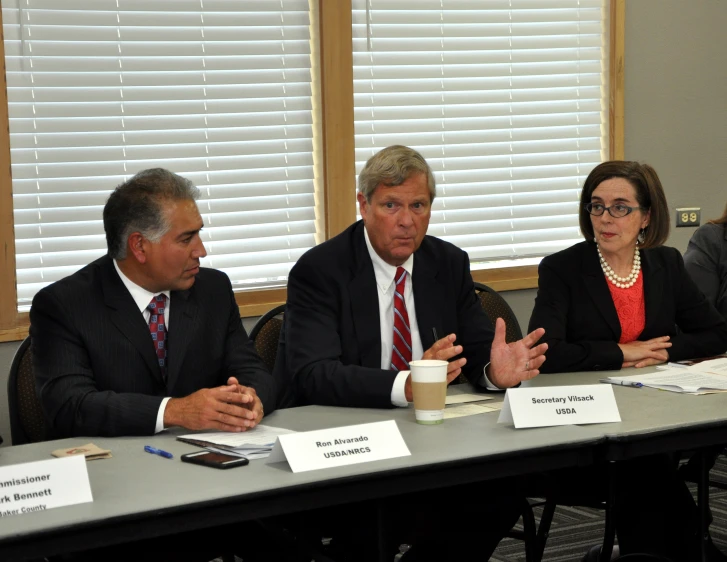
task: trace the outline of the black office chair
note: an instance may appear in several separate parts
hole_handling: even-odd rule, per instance
[[[525,541],[526,560],[540,561],[542,558],[557,503],[567,505],[571,502],[562,497],[549,497],[544,501],[524,501],[522,510],[523,524],[523,531],[513,530],[507,535],[513,538]],[[506,340],[508,344],[522,339],[523,335],[515,313],[503,297],[495,290],[485,284],[474,282],[475,290],[483,309],[494,326],[497,318],[503,318],[506,324]],[[606,551],[610,553],[615,535],[610,510],[607,508],[606,527],[605,536],[611,538],[605,540]],[[532,507],[543,506],[543,511],[536,529],[535,519]],[[606,507],[603,503],[588,507]]]
[[[273,373],[278,346],[279,335],[283,325],[283,317],[285,306],[284,304],[275,307],[263,315],[256,323],[249,335],[255,346],[257,352],[271,373]]]
[[[506,324],[506,341],[509,343],[522,339],[522,332],[516,316],[512,309],[502,296],[498,292],[483,283],[474,282],[475,290],[483,309],[494,326],[495,322],[498,317],[503,319]]]
[[[16,445],[44,441],[50,438],[49,430],[36,390],[32,363],[31,340],[29,335],[21,344],[14,357],[10,370],[8,381],[8,396],[12,444]]]
[[[475,292],[485,313],[488,317],[494,327],[497,318],[503,318],[506,324],[506,342],[509,343],[522,339],[522,333],[517,318],[512,309],[502,296],[496,291],[490,287],[482,283],[474,282]],[[466,377],[462,374],[455,380],[453,384],[463,384],[467,382]]]
[[[542,506],[543,510],[538,524],[534,550],[534,560],[542,560],[550,529],[557,505],[586,507],[604,510],[604,536],[602,544],[592,547],[583,559],[584,562],[604,562],[620,559],[618,547],[614,545],[616,536],[613,512],[614,498],[612,491],[613,484],[608,487],[611,492],[606,500],[602,501],[595,500],[591,501],[579,496],[570,494],[568,490],[561,491],[552,487],[546,492],[544,501],[530,501],[531,507]],[[611,478],[611,469],[609,465],[609,478]]]
[[[475,292],[485,313],[494,327],[497,318],[503,318],[506,324],[506,342],[510,343],[522,339],[521,328],[513,310],[502,296],[492,288],[482,283],[474,282]],[[531,504],[527,500],[523,500],[522,510],[523,530],[512,529],[508,535],[509,537],[523,540],[525,545],[526,562],[539,561],[542,557],[542,553],[547,535],[543,538],[539,537]],[[461,374],[458,382],[466,382],[465,377]]]
[[[258,520],[257,523],[262,526],[262,530],[277,547],[291,556],[296,556],[301,559],[310,559],[319,562],[335,562],[321,552],[321,546],[315,541],[304,540],[286,527],[293,521],[285,517],[263,520]],[[280,335],[283,325],[283,317],[285,309],[285,304],[274,307],[259,318],[250,332],[249,337],[253,342],[257,352],[268,369],[272,373],[274,369]],[[229,562],[230,560],[227,556],[223,558],[223,562]],[[261,559],[265,559],[264,554]]]

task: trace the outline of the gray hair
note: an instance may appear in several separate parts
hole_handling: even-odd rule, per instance
[[[436,189],[435,180],[431,168],[421,154],[415,150],[401,145],[393,145],[381,150],[369,159],[359,175],[358,182],[358,192],[362,194],[369,203],[377,186],[383,184],[390,187],[400,185],[414,174],[422,173],[426,175],[431,201],[436,197]]]
[[[116,187],[107,201],[103,211],[103,220],[109,256],[117,260],[126,259],[128,239],[132,233],[137,232],[152,242],[158,242],[171,228],[165,213],[163,203],[173,201],[195,201],[199,196],[199,191],[191,181],[165,169],[155,168],[141,171],[125,182]]]

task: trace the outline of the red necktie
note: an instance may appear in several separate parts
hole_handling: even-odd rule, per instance
[[[166,379],[166,362],[167,354],[166,337],[165,314],[165,303],[167,298],[165,294],[160,294],[153,297],[147,308],[150,310],[149,327],[154,346],[155,351],[163,377]]]
[[[391,364],[392,369],[400,371],[409,369],[409,363],[412,358],[411,336],[409,323],[409,319],[406,307],[404,293],[405,295],[406,272],[402,267],[398,267],[395,276],[394,311],[393,346]]]

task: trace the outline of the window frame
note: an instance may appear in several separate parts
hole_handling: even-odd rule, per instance
[[[317,15],[318,32],[313,50],[319,56],[318,83],[314,89],[319,94],[316,106],[320,141],[315,144],[320,150],[318,165],[322,179],[321,189],[317,196],[321,212],[322,238],[330,239],[355,221],[356,211],[351,182],[355,175],[353,80],[353,52],[337,46],[352,44],[352,8],[350,0],[311,0],[313,16]],[[16,271],[7,86],[2,15],[0,11],[0,59],[3,63],[0,87],[0,246],[0,342],[23,340],[28,334],[29,314],[17,312]],[[611,159],[622,159],[624,155],[624,48],[625,0],[610,0],[609,11],[609,153]],[[487,284],[497,291],[529,289],[538,287],[537,265],[472,271],[473,280]],[[287,289],[281,288],[239,292],[235,296],[242,317],[258,316],[286,301]]]

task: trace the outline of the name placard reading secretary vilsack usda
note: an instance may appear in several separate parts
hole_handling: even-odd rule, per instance
[[[597,384],[593,385],[530,388],[512,388],[507,390],[498,423],[513,424],[517,429],[524,428],[579,424],[606,423],[621,421],[612,386]]]

